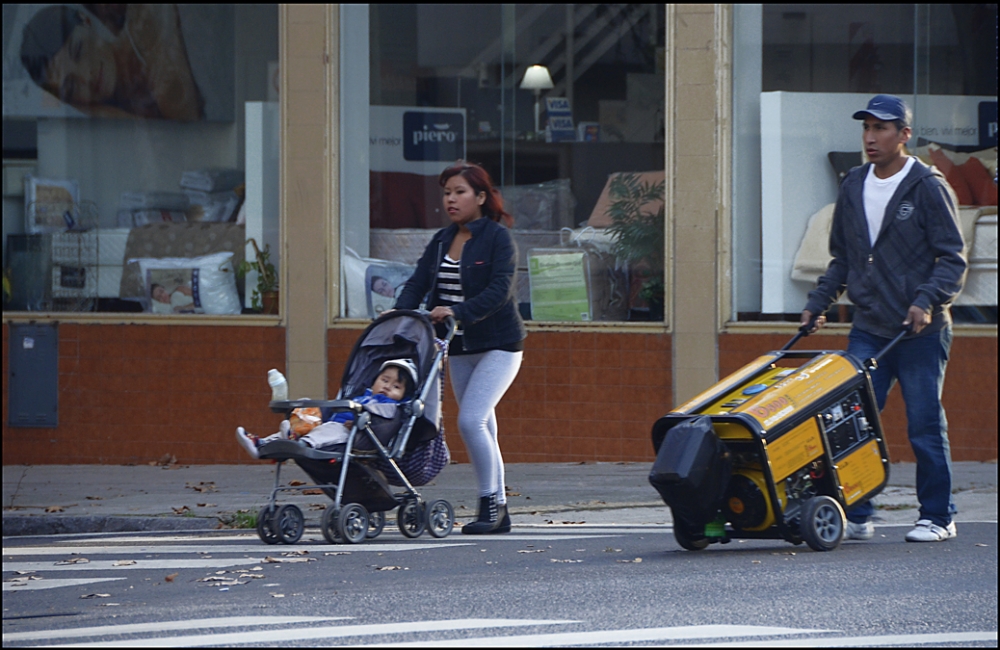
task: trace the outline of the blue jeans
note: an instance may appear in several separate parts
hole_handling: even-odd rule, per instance
[[[952,499],[952,469],[946,417],[941,401],[944,378],[952,340],[952,331],[950,324],[938,332],[901,341],[878,362],[878,369],[870,374],[879,410],[884,408],[888,393],[898,379],[906,409],[908,437],[916,459],[916,485],[920,519],[928,519],[938,526],[948,526],[957,510]],[[891,340],[852,328],[847,351],[863,362],[880,352]],[[867,521],[875,512],[871,502],[864,502],[849,509],[846,514],[849,520],[856,523]]]

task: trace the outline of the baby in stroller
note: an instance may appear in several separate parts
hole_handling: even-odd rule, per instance
[[[383,363],[372,385],[353,401],[362,405],[366,411],[386,420],[394,420],[399,404],[412,395],[417,382],[417,368],[411,359],[392,359]],[[340,411],[334,413],[319,425],[300,436],[293,431],[290,419],[282,420],[277,433],[261,438],[245,431],[244,427],[237,427],[236,432],[237,441],[252,458],[258,459],[264,446],[277,440],[294,440],[313,449],[324,449],[348,442],[349,429],[353,423],[355,415],[353,411]]]
[[[414,538],[426,531],[437,538],[451,533],[455,511],[447,501],[440,499],[427,503],[415,486],[427,485],[449,462],[450,456],[444,437],[442,411],[442,377],[448,345],[456,329],[452,319],[445,340],[439,341],[426,312],[398,310],[381,315],[366,329],[350,354],[336,400],[271,400],[270,410],[286,415],[278,433],[260,440],[240,427],[237,431],[238,443],[254,458],[276,461],[273,490],[258,515],[257,532],[263,542],[293,544],[301,537],[305,520],[300,508],[291,502],[278,506],[278,494],[318,488],[334,502],[324,510],[319,527],[325,539],[332,543],[358,543],[380,534],[388,511],[397,509],[396,521],[403,536]],[[295,435],[294,414],[305,409],[320,413],[323,423],[300,437]],[[290,459],[316,483],[310,487],[299,481],[286,484],[281,483],[281,466]]]

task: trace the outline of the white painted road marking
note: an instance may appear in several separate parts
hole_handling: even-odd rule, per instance
[[[431,550],[459,546],[470,546],[472,542],[456,542],[452,543],[418,544],[388,544],[368,543],[352,545],[310,544],[282,545],[247,544],[239,545],[174,545],[106,546],[38,547],[25,547],[5,548],[2,553],[6,557],[43,555],[41,556],[64,556],[73,554],[82,556],[95,555],[158,554],[216,554],[235,553],[278,556],[287,552],[301,553],[303,551],[320,556],[325,552],[342,551],[346,550],[361,552],[397,552],[421,550]]]
[[[816,634],[829,634],[830,630],[778,627],[733,625],[699,625],[637,629],[601,630],[592,631],[520,635],[503,637],[487,637],[438,640],[433,642],[434,647],[475,647],[479,646],[498,647],[549,647],[579,645],[587,646],[633,642],[663,641],[689,639]],[[415,647],[426,645],[426,642],[384,644],[384,646]],[[382,647],[382,644],[363,647]]]
[[[86,578],[64,579],[53,579],[31,580],[21,583],[3,582],[2,592],[15,591],[30,591],[42,589],[48,589],[72,586],[76,586],[111,581],[124,580],[124,577],[116,577],[112,578]]]
[[[276,616],[243,616],[239,617],[231,617],[196,619],[177,621],[165,621],[150,623],[87,627],[56,630],[49,630],[3,634],[3,642],[60,638],[75,638],[91,636],[101,636],[111,634],[135,634],[208,628],[287,624],[298,623],[314,623],[345,619],[350,617]]]
[[[342,625],[274,630],[261,630],[216,634],[202,634],[170,637],[157,635],[153,638],[73,644],[60,644],[61,647],[200,647],[210,645],[255,644],[286,644],[297,641],[362,636],[383,635],[506,627],[571,624],[579,621],[561,620],[486,619],[458,619],[448,620],[360,625]],[[105,634],[117,634],[113,626],[107,626]],[[59,630],[53,630],[49,638],[58,639]],[[260,624],[271,624],[261,617],[256,619]]]

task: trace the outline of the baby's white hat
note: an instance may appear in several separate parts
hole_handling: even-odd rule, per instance
[[[410,359],[402,358],[389,360],[383,363],[379,370],[379,374],[388,367],[391,366],[395,366],[407,372],[410,376],[412,380],[412,385],[416,386],[418,383],[417,369],[414,363]]]

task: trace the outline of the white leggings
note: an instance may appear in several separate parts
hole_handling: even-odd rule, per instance
[[[493,350],[481,353],[449,357],[449,368],[452,387],[459,407],[458,422],[459,430],[478,478],[480,497],[496,494],[498,503],[506,503],[503,462],[499,445],[495,408],[516,377],[522,361],[523,352]]]

